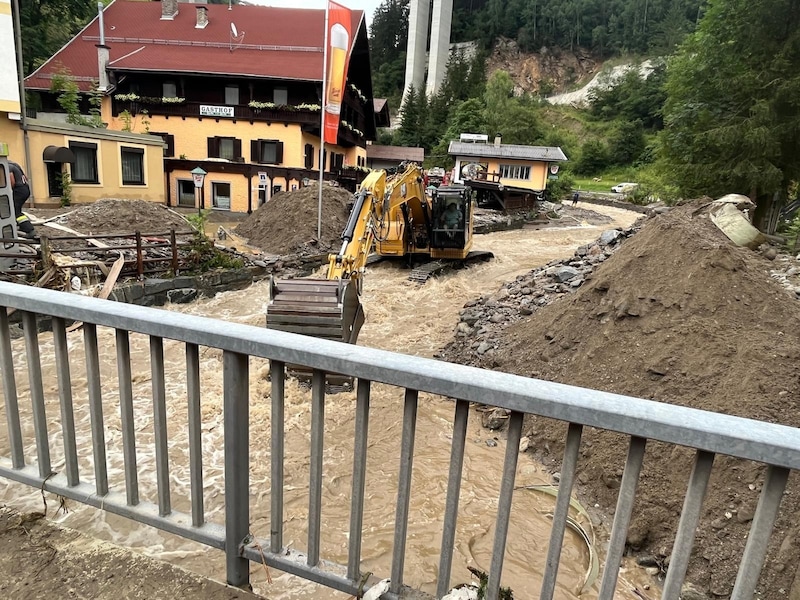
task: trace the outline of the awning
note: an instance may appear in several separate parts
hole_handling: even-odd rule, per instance
[[[74,163],[76,159],[74,153],[69,148],[50,145],[45,148],[43,152],[43,158],[44,162],[61,163]]]

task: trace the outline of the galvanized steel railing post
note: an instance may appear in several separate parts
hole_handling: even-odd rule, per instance
[[[282,361],[271,360],[270,365],[271,389],[271,413],[270,417],[271,439],[270,528],[270,551],[277,554],[282,549],[283,517],[284,454],[284,399],[285,365]]]
[[[17,392],[7,310],[7,307],[0,307],[0,360],[2,364],[3,386],[6,416],[11,454],[12,465],[14,469],[20,469],[25,466]]]
[[[310,448],[310,467],[307,564],[313,567],[319,563],[320,553],[321,510],[322,496],[322,476],[324,429],[325,373],[314,369],[312,377],[311,439]]]
[[[398,489],[391,575],[390,592],[399,594],[403,583],[403,576],[410,501],[414,447],[418,402],[418,390],[406,389],[405,395]]]
[[[355,432],[352,488],[348,564],[348,578],[355,581],[360,575],[360,565],[362,534],[367,451],[370,395],[370,380],[359,379],[357,386]]]
[[[189,442],[190,478],[191,492],[192,524],[196,527],[202,526],[205,520],[204,513],[203,480],[201,403],[200,386],[199,347],[195,344],[187,344],[185,348],[186,364]]]
[[[599,595],[599,600],[613,600],[619,569],[624,551],[626,538],[645,450],[646,439],[639,437],[631,436],[627,458],[620,487],[615,513]]]
[[[117,364],[120,404],[120,412],[122,429],[123,451],[126,485],[126,496],[128,505],[134,506],[139,503],[138,477],[134,417],[132,383],[129,331],[117,329],[115,333],[117,353]]]
[[[675,540],[664,586],[662,593],[662,600],[678,600],[686,573],[697,527],[715,455],[709,452],[697,451],[694,462]]]
[[[48,477],[51,473],[50,452],[41,368],[41,362],[36,317],[34,313],[23,311],[22,316],[24,331],[30,391],[39,473],[42,478]]]
[[[439,568],[437,590],[437,597],[442,597],[448,592],[452,565],[453,551],[461,486],[469,410],[469,402],[456,399],[452,438],[451,455],[448,480]]]
[[[69,357],[69,352],[66,334],[66,325],[64,319],[58,318],[53,318],[54,353],[56,365],[59,400],[67,482],[69,486],[75,486],[79,484],[79,477],[73,403]]]
[[[540,596],[541,600],[550,600],[554,593],[564,536],[571,499],[571,491],[573,487],[582,434],[582,425],[570,423],[568,429],[557,499],[553,517],[553,523]]]
[[[514,410],[510,415],[505,456],[496,523],[495,535],[486,593],[487,600],[498,600],[510,517],[520,440],[524,414]]]
[[[102,400],[100,367],[96,325],[91,323],[84,323],[83,328],[87,378],[93,451],[96,493],[100,496],[105,496],[108,492],[107,461]]]
[[[747,600],[754,597],[755,590],[767,551],[771,534],[790,471],[789,469],[770,465],[768,467],[754,518],[752,522],[732,593],[731,600]]]
[[[242,557],[241,546],[249,534],[249,395],[249,356],[231,351],[223,351],[224,414],[225,512],[225,542],[227,583],[234,586],[243,587],[249,585],[249,564],[247,559]]]
[[[171,506],[169,476],[169,466],[166,401],[164,366],[163,337],[150,336],[150,351],[152,394],[154,421],[154,434],[159,515],[165,516],[171,513]]]

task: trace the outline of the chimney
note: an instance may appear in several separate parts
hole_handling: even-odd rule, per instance
[[[178,13],[178,0],[161,0],[162,11],[161,20],[173,20]]]
[[[105,43],[104,20],[103,9],[104,3],[97,1],[99,33],[100,41],[97,46],[99,90],[103,92],[107,91],[109,87],[109,79],[107,71],[107,67],[109,62],[109,48]]]
[[[201,29],[205,28],[208,24],[207,6],[201,4],[196,6],[196,23],[195,28]]]
[[[497,147],[501,146],[502,139],[502,135],[501,133],[497,133],[494,139],[494,146]]]

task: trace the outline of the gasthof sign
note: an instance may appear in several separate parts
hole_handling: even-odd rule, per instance
[[[234,118],[234,107],[231,106],[200,105],[200,116],[223,117]]]

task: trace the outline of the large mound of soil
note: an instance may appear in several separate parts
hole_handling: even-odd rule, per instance
[[[247,239],[250,244],[272,254],[290,254],[300,252],[323,253],[339,246],[341,234],[346,224],[349,213],[348,204],[353,196],[342,188],[327,185],[323,185],[321,238],[317,239],[319,200],[319,186],[313,185],[292,191],[280,192],[253,213],[235,229],[235,233]]]
[[[595,269],[580,288],[506,328],[490,359],[497,369],[537,378],[800,427],[800,303],[769,274],[776,264],[758,253],[733,246],[704,214],[697,214],[690,204],[654,218]],[[687,578],[710,595],[725,597],[731,593],[740,556],[763,482],[764,467],[725,457],[716,458]],[[686,449],[649,442],[628,538],[629,547],[661,562],[670,553],[694,454]],[[608,432],[585,429],[578,468],[580,491],[587,503],[613,513],[628,441]],[[800,524],[794,516],[800,508],[800,486],[794,472],[785,495],[758,590],[764,598],[784,598],[794,584],[794,593],[800,593],[800,577],[794,581],[800,559]],[[525,425],[535,451],[557,471],[563,451],[565,424],[528,416]]]
[[[180,215],[168,209],[163,205],[143,200],[103,199],[89,205],[80,207],[65,213],[53,221],[87,235],[94,234],[104,234],[127,233],[138,230],[142,233],[165,233],[172,229],[179,231],[190,231],[191,227]]]

